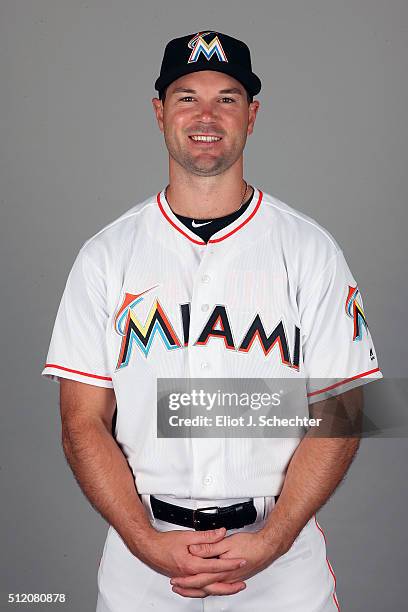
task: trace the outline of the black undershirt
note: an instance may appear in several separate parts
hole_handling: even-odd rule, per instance
[[[252,200],[254,194],[253,190],[250,198],[236,211],[225,216],[213,219],[197,219],[184,216],[174,213],[179,220],[191,231],[200,237],[203,241],[207,243],[211,236],[230,224],[241,216],[247,209]],[[194,226],[198,223],[198,227]]]

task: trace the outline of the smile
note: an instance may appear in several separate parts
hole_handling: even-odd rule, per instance
[[[221,140],[221,137],[216,136],[200,135],[191,135],[193,136],[189,136],[189,138],[197,142],[216,142]]]

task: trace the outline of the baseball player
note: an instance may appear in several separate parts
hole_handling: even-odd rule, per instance
[[[97,612],[166,611],[227,611],[326,612],[339,610],[334,572],[326,556],[325,538],[315,516],[342,480],[358,447],[357,438],[265,437],[157,437],[157,381],[163,378],[289,379],[302,382],[309,405],[319,406],[328,395],[361,401],[362,385],[382,377],[364,311],[362,299],[339,244],[320,224],[243,179],[243,150],[256,122],[261,82],[252,70],[250,51],[244,42],[216,31],[203,31],[171,40],[165,50],[152,107],[169,153],[169,181],[167,187],[137,204],[84,243],[71,269],[58,311],[43,375],[59,381],[63,447],[68,461],[85,495],[110,525],[99,567]]]

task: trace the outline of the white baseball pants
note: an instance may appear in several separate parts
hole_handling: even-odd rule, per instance
[[[253,612],[257,610],[264,612],[336,612],[340,610],[335,590],[335,576],[326,555],[325,537],[314,516],[306,525],[288,552],[254,576],[246,580],[246,589],[234,595],[220,596],[208,596],[204,598],[189,598],[178,595],[171,590],[170,578],[155,571],[132,554],[113,527],[109,528],[98,571],[98,595],[96,612]],[[254,524],[235,530],[228,530],[227,535],[243,531],[257,531],[265,525],[265,519],[275,504],[274,497],[253,498],[258,515]],[[214,500],[182,500],[169,496],[157,495],[160,499],[182,506],[193,508],[216,505],[223,506],[245,501],[249,498]],[[161,531],[187,528],[162,521],[153,517],[148,495],[141,495],[142,499],[154,528]]]

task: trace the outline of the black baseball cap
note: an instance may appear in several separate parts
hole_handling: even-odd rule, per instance
[[[176,38],[167,43],[161,66],[160,75],[155,83],[155,89],[159,92],[159,96],[169,84],[180,77],[190,73],[207,70],[219,71],[235,78],[243,85],[251,97],[259,93],[261,89],[261,82],[257,75],[253,73],[249,48],[244,42],[220,32],[207,30]]]

